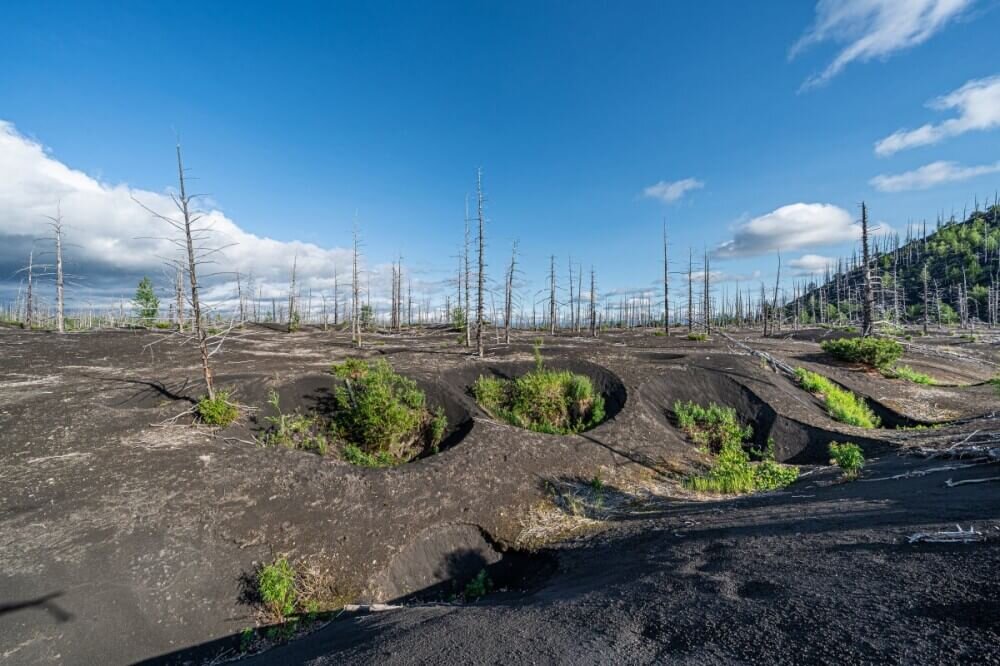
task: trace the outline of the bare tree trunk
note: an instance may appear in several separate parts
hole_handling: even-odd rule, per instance
[[[464,291],[465,309],[463,313],[465,321],[465,331],[466,347],[471,347],[471,327],[472,321],[471,312],[470,289],[470,276],[471,278],[469,257],[470,247],[470,220],[468,205],[468,196],[466,196],[465,232],[464,241]]]
[[[517,241],[514,241],[512,251],[510,265],[508,270],[506,287],[505,292],[505,330],[504,339],[506,344],[510,344],[510,336],[512,312],[513,292],[513,282],[516,264],[517,245]]]
[[[184,232],[187,255],[187,268],[191,297],[192,314],[195,335],[199,350],[207,395],[210,400],[215,400],[215,390],[207,339],[208,335],[203,319],[197,271],[198,262],[196,252],[193,225],[200,217],[191,211],[191,198],[187,193],[180,143],[176,148],[180,192],[175,201],[182,215],[182,227]]]
[[[709,257],[707,249],[704,254],[704,308],[705,330],[707,335],[711,335],[711,321],[710,268]]]
[[[175,283],[176,313],[178,332],[184,332],[185,317],[184,278],[183,280],[184,272],[179,265],[176,269]]]
[[[549,309],[550,323],[550,334],[554,336],[556,328],[556,286],[555,263],[555,258],[553,254],[550,259],[550,305]]]
[[[27,269],[27,286],[25,312],[26,328],[31,331],[33,323],[33,310],[34,306],[33,297],[33,249],[29,251],[29,261]]]
[[[358,266],[359,252],[359,232],[357,222],[355,222],[353,233],[352,276],[352,340],[358,349],[362,348],[361,318],[360,305],[360,287]]]
[[[693,314],[693,250],[689,249],[689,259],[688,282],[688,330],[689,334],[693,333],[694,318]]]
[[[664,218],[663,227],[663,282],[664,304],[664,331],[666,336],[669,337],[670,333],[669,292],[669,275],[668,252],[668,239],[666,222]]]
[[[862,320],[862,337],[868,337],[873,334],[874,308],[874,303],[870,271],[868,216],[866,204],[862,201],[862,240],[863,282],[864,286]]]
[[[55,216],[46,216],[49,220],[49,224],[53,231],[56,261],[56,274],[55,278],[56,290],[56,328],[59,333],[65,333],[64,318],[64,276],[63,271],[62,248],[63,219],[61,213],[61,203],[57,201],[57,212]]]
[[[596,306],[595,299],[595,275],[593,266],[591,270],[590,293],[590,331],[592,337],[597,337]]]
[[[484,235],[485,222],[484,211],[484,197],[482,187],[482,168],[477,170],[477,206],[478,228],[478,271],[477,294],[477,351],[480,358],[485,357],[483,336],[484,316],[484,282],[485,278]]]
[[[778,310],[778,294],[780,281],[781,265],[781,261],[780,250],[777,253],[777,271],[772,303],[772,314],[775,318],[775,322],[777,326],[776,330],[780,331],[780,325],[781,315]],[[772,326],[772,333],[774,329],[774,326]]]
[[[923,332],[926,336],[928,332],[929,309],[928,302],[928,285],[929,273],[927,264],[925,261],[921,274],[923,285]]]
[[[296,327],[295,319],[296,313],[296,281],[297,259],[297,254],[293,256],[293,264],[290,283],[288,301],[288,315],[287,328],[288,332],[293,332]]]

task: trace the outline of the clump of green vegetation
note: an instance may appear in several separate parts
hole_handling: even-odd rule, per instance
[[[795,371],[798,380],[804,389],[822,399],[829,415],[835,420],[864,428],[878,428],[881,422],[864,400],[853,393],[840,387],[821,375],[798,367]]]
[[[849,442],[843,443],[831,442],[829,446],[829,452],[833,463],[837,465],[843,472],[843,477],[851,479],[856,478],[860,473],[865,461],[863,453],[861,449],[858,445]]]
[[[549,434],[571,434],[581,432],[595,426],[604,420],[606,414],[604,397],[594,390],[592,382],[588,377],[567,371],[557,371],[545,369],[536,345],[536,370],[511,380],[490,376],[480,376],[473,385],[473,393],[479,405],[492,415],[516,426]]]
[[[157,321],[152,324],[155,329],[164,330],[171,329],[174,325],[170,322],[164,321]]]
[[[230,395],[228,391],[221,390],[215,392],[214,399],[207,396],[200,399],[196,406],[197,415],[202,422],[208,425],[222,427],[230,425],[239,415],[239,410],[235,403],[230,401]]]
[[[287,617],[295,614],[299,600],[298,577],[294,568],[286,558],[282,557],[269,564],[262,566],[257,575],[257,591],[261,600],[279,621]]]
[[[904,365],[897,365],[890,369],[883,371],[883,373],[886,377],[903,379],[915,383],[925,385],[934,385],[938,382],[928,375],[914,370],[908,366]]]
[[[710,337],[705,333],[697,333],[693,332],[687,334],[687,339],[693,341],[707,341]]]
[[[473,601],[488,594],[493,589],[493,584],[486,570],[482,569],[472,580],[467,583],[464,589],[463,595],[466,601]]]
[[[692,490],[724,494],[739,494],[783,488],[796,480],[798,476],[797,468],[779,464],[774,457],[773,441],[769,440],[767,450],[758,453],[760,462],[753,462],[743,444],[753,436],[752,426],[740,424],[735,410],[712,403],[706,408],[691,402],[676,402],[674,408],[680,427],[691,439],[716,455],[711,468],[705,474],[688,478],[684,484]]]
[[[753,426],[740,424],[735,409],[712,403],[707,407],[703,407],[693,402],[685,402],[677,401],[673,407],[679,426],[692,440],[707,451],[717,453],[722,449],[725,443],[733,441],[741,443],[753,436]]]
[[[447,426],[446,416],[441,408],[433,412],[427,407],[425,396],[413,380],[397,374],[383,358],[370,362],[360,359],[350,359],[333,367],[333,373],[344,382],[334,390],[335,407],[332,428],[342,440],[354,446],[356,450],[345,447],[345,458],[358,464],[374,464],[378,466],[401,463],[411,459],[428,447],[434,449],[440,444]]]
[[[272,389],[269,393],[268,402],[275,411],[275,415],[263,417],[272,426],[265,432],[262,443],[266,446],[280,446],[288,448],[312,451],[324,456],[329,450],[329,426],[320,418],[316,415],[308,415],[302,414],[297,411],[290,414],[281,412],[279,397],[276,391]]]
[[[883,369],[890,368],[902,356],[903,348],[897,341],[885,338],[865,337],[867,338],[842,338],[825,341],[821,344],[823,350],[843,361],[863,363],[877,369]]]
[[[341,452],[344,460],[350,463],[358,466],[375,468],[392,466],[400,462],[395,459],[388,452],[380,451],[369,453],[352,443],[347,443],[342,447]]]

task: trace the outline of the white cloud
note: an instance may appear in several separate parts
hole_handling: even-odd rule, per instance
[[[958,113],[957,117],[948,119],[938,124],[926,124],[914,130],[900,130],[878,141],[875,146],[875,153],[880,156],[888,156],[902,150],[914,147],[935,144],[945,139],[961,135],[970,131],[982,131],[1000,127],[1000,74],[991,77],[969,81],[957,90],[931,101],[928,105],[931,109],[942,110],[956,109]]]
[[[753,256],[780,250],[792,250],[824,246],[860,239],[860,226],[847,211],[832,204],[806,203],[796,203],[781,207],[767,214],[760,216],[738,226],[732,239],[721,244],[716,250],[717,255],[723,257]]]
[[[678,181],[660,181],[653,185],[646,187],[643,191],[643,196],[649,198],[655,198],[667,203],[671,203],[677,201],[690,191],[703,188],[705,183],[694,178],[686,178]]]
[[[945,183],[962,181],[988,174],[1000,173],[1000,161],[992,164],[973,166],[963,166],[951,161],[937,161],[913,170],[898,174],[881,174],[871,179],[870,184],[880,191],[887,192],[896,192],[927,189]]]
[[[885,58],[896,52],[923,43],[974,4],[975,0],[818,0],[816,7],[816,18],[814,23],[792,48],[789,55],[793,58],[804,50],[815,44],[831,41],[845,45],[830,64],[820,73],[812,76],[802,85],[804,89],[823,84],[838,74],[849,64],[855,61],[864,62],[877,58]]]
[[[58,200],[66,227],[66,270],[79,276],[80,289],[67,291],[67,299],[86,293],[87,298],[124,294],[127,298],[135,288],[132,278],[146,273],[165,288],[164,261],[177,256],[177,248],[168,238],[175,233],[167,223],[159,221],[132,200],[133,196],[151,209],[169,216],[177,214],[168,194],[103,183],[52,158],[41,145],[19,134],[12,124],[0,120],[0,280],[5,280],[27,262],[29,246],[42,251],[52,244],[36,240],[48,234],[44,216],[54,214]],[[203,224],[212,228],[211,246],[231,245],[207,271],[240,271],[244,276],[252,272],[265,298],[286,292],[293,258],[297,256],[298,279],[304,290],[332,289],[334,265],[338,267],[342,285],[349,281],[350,253],[345,249],[320,247],[312,243],[280,241],[246,232],[219,210],[206,210]],[[234,276],[226,275],[207,280],[206,291],[210,298],[231,298],[235,293]],[[373,269],[372,285],[379,281],[378,269]]]
[[[755,270],[748,274],[739,274],[716,270],[709,270],[710,283],[712,284],[748,282],[758,280],[761,276],[761,271]],[[703,270],[691,272],[691,282],[697,285],[703,283],[705,274]],[[687,277],[685,274],[682,279],[687,282]]]
[[[798,276],[803,276],[823,273],[828,267],[832,267],[837,263],[835,258],[823,256],[815,254],[806,254],[798,258],[791,260],[789,263],[794,270],[794,274]]]

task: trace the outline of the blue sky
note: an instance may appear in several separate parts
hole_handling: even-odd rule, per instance
[[[960,115],[958,109],[930,109],[928,102],[1000,72],[990,47],[1000,22],[993,0],[912,0],[927,13],[912,19],[913,34],[896,34],[893,3],[849,0],[845,3],[773,2],[625,3],[335,3],[19,3],[5,7],[5,38],[0,44],[0,117],[24,139],[46,146],[48,157],[106,184],[162,192],[174,185],[173,142],[178,131],[200,190],[240,228],[257,236],[346,248],[356,210],[372,266],[398,254],[429,282],[448,277],[461,236],[464,196],[474,188],[476,167],[482,166],[488,200],[490,262],[498,280],[512,240],[519,239],[526,279],[540,286],[549,253],[596,267],[603,288],[648,286],[658,278],[662,219],[669,221],[674,260],[733,239],[742,223],[797,203],[830,205],[855,215],[863,198],[876,218],[898,229],[992,195],[999,181],[1000,133],[990,124],[879,156],[874,145],[891,134]],[[981,175],[951,182],[938,174],[928,189],[883,192],[870,182],[876,176],[902,174],[939,161],[956,162],[951,171],[980,166]],[[774,251],[759,244],[733,258],[719,257],[712,267],[730,274],[771,273]],[[851,249],[844,235],[782,250],[789,261],[808,254],[835,256]],[[701,184],[671,203],[642,193],[652,185],[688,179]],[[865,37],[876,45],[813,86],[839,55]],[[15,215],[15,198],[0,199],[0,233]],[[795,43],[811,33],[817,37],[789,58]],[[786,224],[827,224],[821,216]]]

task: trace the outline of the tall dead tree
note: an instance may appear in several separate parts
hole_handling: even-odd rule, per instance
[[[862,251],[863,273],[863,300],[862,323],[862,337],[868,337],[873,334],[874,309],[874,301],[872,287],[869,246],[869,238],[868,217],[866,204],[862,201],[861,205],[862,215]]]
[[[703,269],[704,283],[704,301],[703,308],[705,324],[705,330],[707,335],[711,335],[711,296],[710,273],[709,257],[707,248],[704,253],[704,264]]]
[[[465,230],[463,259],[464,263],[464,291],[465,309],[463,313],[463,317],[465,322],[465,335],[466,347],[471,347],[471,319],[470,282],[471,277],[469,256],[470,250],[470,220],[468,201],[468,196],[466,196]]]
[[[549,319],[550,327],[550,334],[554,336],[556,328],[556,285],[555,262],[555,255],[550,256],[550,277],[549,275],[550,287]]]
[[[477,171],[477,207],[478,229],[478,269],[477,292],[477,313],[476,317],[477,329],[477,352],[480,358],[485,356],[483,335],[484,321],[484,298],[485,276],[484,236],[485,224],[484,206],[485,200],[482,185],[482,171],[480,167]]]
[[[181,265],[175,266],[175,315],[179,333],[183,332],[185,323],[184,271]]]
[[[155,211],[133,197],[133,200],[153,215],[183,234],[183,238],[173,242],[182,248],[184,259],[176,264],[184,270],[189,288],[193,324],[194,342],[198,347],[207,396],[211,400],[215,399],[214,379],[210,361],[209,337],[204,316],[198,277],[198,268],[209,261],[208,256],[219,252],[223,248],[206,248],[202,244],[207,238],[208,230],[196,225],[203,216],[195,210],[195,201],[198,195],[187,192],[185,172],[183,164],[181,147],[178,142],[176,150],[179,190],[178,194],[171,194],[171,199],[181,216],[179,220]]]
[[[596,305],[595,298],[595,273],[593,267],[591,268],[590,293],[590,310],[589,314],[590,318],[590,332],[592,337],[597,337]]]
[[[923,285],[923,331],[924,335],[927,335],[928,331],[929,307],[928,302],[928,292],[929,272],[926,260],[922,268],[921,275]]]
[[[288,332],[292,332],[297,328],[296,315],[297,302],[296,293],[296,288],[297,254],[293,256],[293,263],[289,288],[288,305],[288,315],[287,328]]]
[[[781,269],[781,260],[780,249],[777,253],[777,269],[772,301],[771,310],[772,316],[776,319],[772,324],[772,334],[776,328],[780,333],[781,315],[778,310],[778,297]]]
[[[668,253],[668,241],[666,221],[664,217],[663,226],[663,283],[664,305],[664,329],[665,335],[669,337],[670,331],[669,294],[669,276]]]
[[[360,299],[360,286],[358,265],[359,257],[359,245],[360,241],[357,221],[356,220],[353,231],[352,270],[352,308],[351,312],[352,322],[352,341],[359,350],[362,346]]]
[[[504,303],[505,315],[504,338],[506,344],[510,344],[510,334],[512,319],[513,293],[513,283],[516,266],[517,244],[516,239],[513,243],[510,263],[507,274],[505,293],[505,305]]]
[[[29,252],[29,261],[26,270],[27,279],[25,309],[25,326],[30,331],[33,325],[34,311],[33,280],[34,263],[33,258],[34,252],[33,247]]]
[[[690,247],[689,250],[688,288],[688,308],[687,312],[688,316],[688,330],[689,334],[693,333],[694,318],[693,311],[693,251]]]
[[[59,333],[65,332],[64,313],[64,281],[62,251],[63,239],[63,219],[61,213],[61,203],[57,202],[57,211],[55,216],[46,216],[52,229],[55,253],[56,319],[56,328]]]

